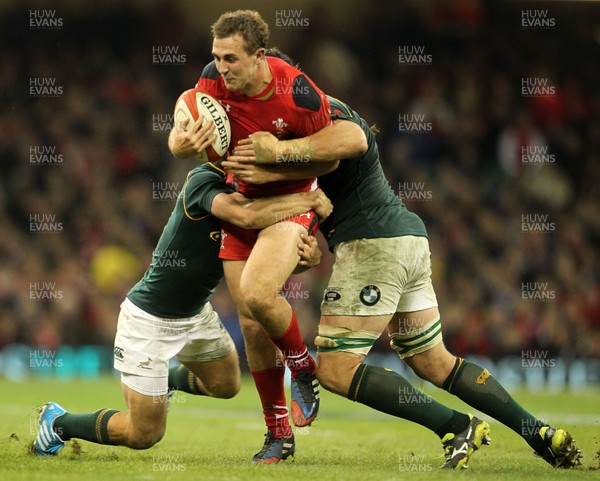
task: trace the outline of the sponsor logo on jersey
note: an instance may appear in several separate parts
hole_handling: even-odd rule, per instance
[[[210,239],[216,242],[219,242],[221,238],[221,232],[219,231],[211,231],[209,235]]]
[[[380,299],[381,295],[380,290],[377,286],[369,285],[364,287],[361,291],[359,296],[360,300],[364,305],[368,306],[372,306],[376,304]]]

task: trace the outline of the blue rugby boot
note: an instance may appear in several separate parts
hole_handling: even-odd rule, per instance
[[[37,436],[33,444],[33,453],[38,456],[54,456],[58,454],[60,450],[64,447],[65,443],[53,429],[54,422],[56,418],[68,412],[55,402],[50,402],[45,404],[40,408],[39,421],[39,426]]]

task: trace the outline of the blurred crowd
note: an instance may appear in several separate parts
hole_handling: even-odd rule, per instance
[[[324,5],[300,12],[306,20],[304,29],[286,29],[273,26],[274,12],[262,12],[279,44],[327,92],[346,101],[377,127],[382,163],[393,189],[425,222],[430,235],[434,283],[440,305],[446,342],[457,355],[480,354],[494,359],[528,350],[545,350],[550,357],[600,358],[600,107],[598,34],[594,37],[593,16],[561,9],[548,10],[555,23],[552,29],[527,29],[521,25],[522,8],[516,3],[453,1],[412,8],[411,3],[386,11],[386,2],[356,2],[345,22],[335,22],[336,11]],[[116,9],[68,16],[61,29],[30,29],[27,10],[6,11],[0,18],[1,51],[0,170],[0,348],[15,342],[52,350],[61,345],[112,344],[120,302],[149,264],[154,247],[193,161],[178,161],[170,155],[166,143],[171,111],[178,94],[194,85],[204,64],[211,60],[209,31],[186,36],[185,16],[170,8],[144,12]],[[312,344],[319,316],[319,305],[331,265],[331,256],[325,255],[322,265],[287,282],[283,294],[296,306],[306,340]],[[220,287],[213,304],[239,342],[235,309],[224,287]],[[185,55],[181,65],[153,61],[152,48],[159,45],[179,46]],[[31,79],[54,79],[61,88],[55,95],[32,94]],[[552,89],[523,95],[523,80],[534,78]],[[415,64],[398,58],[401,48],[425,55]],[[381,338],[375,349],[386,349],[387,339]]]

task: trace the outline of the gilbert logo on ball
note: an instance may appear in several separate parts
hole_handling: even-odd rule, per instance
[[[174,121],[176,126],[181,126],[188,118],[189,120],[185,129],[189,129],[194,122],[198,120],[200,114],[203,118],[203,124],[210,120],[214,120],[216,137],[215,141],[204,151],[196,155],[195,158],[202,162],[217,161],[224,157],[230,145],[231,133],[230,123],[227,115],[224,109],[218,101],[208,94],[196,88],[183,92],[176,102],[174,116]]]

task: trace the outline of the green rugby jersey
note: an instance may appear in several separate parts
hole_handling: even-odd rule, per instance
[[[365,154],[354,158],[341,160],[337,169],[333,172],[319,178],[319,185],[334,205],[333,213],[320,227],[328,242],[330,250],[338,243],[355,239],[406,236],[404,235],[427,236],[427,231],[420,217],[408,210],[402,201],[394,192],[385,177],[379,158],[379,154],[375,136],[366,121],[362,118],[346,104],[329,96],[332,113],[332,119],[349,120],[359,125],[365,133],[368,141],[368,149]]]
[[[223,171],[213,164],[209,163],[198,166],[189,172],[184,186],[178,197],[176,204],[156,246],[150,266],[142,278],[126,295],[134,304],[151,314],[163,318],[182,318],[195,316],[209,300],[223,276],[222,262],[218,257],[220,246],[220,220],[210,214],[211,205],[215,196],[222,192],[231,193],[232,189],[226,185]]]

